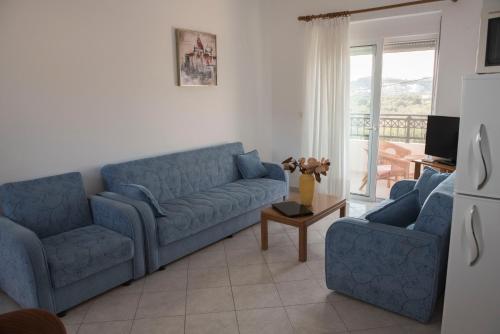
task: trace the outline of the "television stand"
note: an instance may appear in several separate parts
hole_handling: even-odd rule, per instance
[[[446,172],[450,173],[455,171],[456,167],[457,166],[451,165],[449,163],[444,163],[441,161],[422,159],[416,159],[418,160],[413,160],[411,161],[415,164],[414,175],[414,179],[419,179],[422,167],[423,166],[428,166],[435,169],[439,170],[441,172]]]

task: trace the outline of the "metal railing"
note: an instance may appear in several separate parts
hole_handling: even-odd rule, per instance
[[[426,134],[427,124],[427,115],[394,115],[381,115],[379,122],[379,138],[391,141],[395,141],[409,143],[424,143]],[[351,138],[362,139],[368,140],[372,126],[370,115],[366,114],[351,114],[350,119],[350,132]]]

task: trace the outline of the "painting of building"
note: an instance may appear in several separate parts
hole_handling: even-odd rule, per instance
[[[176,29],[178,68],[178,80],[180,86],[208,86],[217,85],[217,60],[216,35],[207,33],[181,29]]]

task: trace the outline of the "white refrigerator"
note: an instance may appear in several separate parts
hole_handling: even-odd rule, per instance
[[[490,334],[500,334],[500,74],[466,76],[463,80],[459,144],[453,218],[451,233],[443,318],[441,333],[446,334]]]

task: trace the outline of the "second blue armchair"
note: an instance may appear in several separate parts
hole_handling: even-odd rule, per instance
[[[16,301],[20,306],[28,308],[42,308],[55,313],[59,313],[116,286],[143,276],[145,272],[143,234],[139,216],[133,207],[98,196],[91,197],[90,204],[86,197],[80,173],[69,173],[61,175],[28,181],[5,184],[0,187],[0,199],[4,216],[0,216],[0,288]]]

